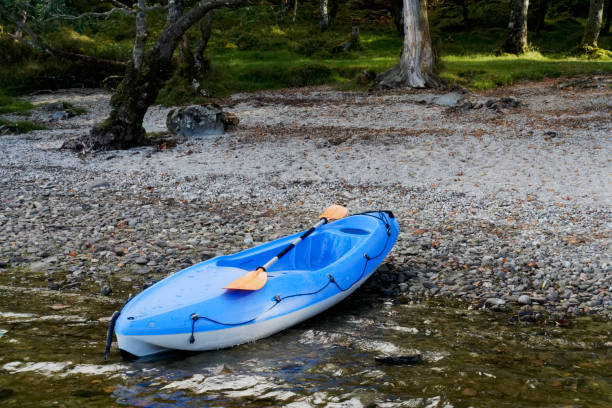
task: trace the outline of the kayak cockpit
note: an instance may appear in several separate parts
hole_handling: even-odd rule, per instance
[[[360,243],[368,239],[372,232],[357,228],[337,228],[333,229],[322,229],[314,233],[310,237],[295,248],[271,267],[268,272],[273,276],[275,271],[281,271],[286,272],[304,270],[311,271],[325,268],[345,257],[351,256]],[[272,247],[264,248],[257,252],[248,251],[221,258],[216,265],[245,269],[243,270],[253,270],[262,265],[290,242],[293,237],[280,241]]]

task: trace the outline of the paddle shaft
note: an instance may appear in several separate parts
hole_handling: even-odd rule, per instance
[[[327,223],[328,221],[326,218],[322,217],[319,222],[312,227],[301,235],[301,236],[297,238],[277,255],[273,258],[269,260],[266,264],[258,268],[259,270],[260,268],[265,271],[275,263],[293,248],[301,241],[311,234],[315,229],[322,225]]]

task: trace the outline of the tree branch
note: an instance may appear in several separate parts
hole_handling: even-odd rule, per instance
[[[213,11],[209,10],[200,22],[200,32],[201,36],[199,40],[194,49],[194,65],[197,70],[201,71],[203,67],[203,62],[204,58],[203,55],[206,48],[212,32],[212,21]]]
[[[138,0],[138,11],[136,15],[136,20],[135,24],[136,32],[133,50],[133,63],[136,70],[140,69],[144,55],[147,35],[146,16],[144,10],[146,7],[146,0]]]
[[[66,20],[77,20],[88,17],[108,17],[116,13],[120,13],[126,15],[133,15],[142,12],[146,13],[157,10],[164,10],[168,9],[168,5],[155,5],[157,6],[145,7],[140,7],[136,9],[121,7],[114,8],[106,12],[89,12],[74,16],[75,15],[54,15],[43,21],[48,22],[59,19]]]
[[[161,44],[176,44],[181,36],[194,24],[198,21],[209,11],[213,9],[225,6],[231,6],[240,4],[245,2],[248,0],[201,0],[198,4],[182,15],[172,26],[165,29],[160,36],[156,44],[161,48]],[[171,51],[168,48],[168,52],[174,52],[174,47]]]
[[[114,8],[106,12],[89,12],[74,16],[75,15],[54,15],[43,21],[48,22],[56,20],[77,20],[88,17],[108,17],[116,13],[120,13],[126,15],[131,15],[136,13],[132,10],[123,8]]]
[[[112,3],[121,8],[124,8],[129,9],[130,7],[126,4],[117,0],[110,0]]]

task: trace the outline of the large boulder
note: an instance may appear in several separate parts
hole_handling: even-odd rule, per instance
[[[235,115],[223,112],[221,106],[214,104],[206,105],[194,105],[173,109],[168,112],[166,123],[168,130],[175,134],[188,137],[196,136],[220,135],[235,127],[239,121]]]

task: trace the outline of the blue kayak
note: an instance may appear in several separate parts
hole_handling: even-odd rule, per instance
[[[364,283],[390,252],[398,236],[398,224],[392,213],[380,211],[354,215],[321,226],[289,252],[268,270],[268,280],[260,290],[251,291],[222,289],[229,283],[266,262],[301,234],[288,236],[235,254],[217,257],[182,270],[148,288],[127,302],[116,320],[115,332],[122,355],[130,357],[140,357],[171,350],[199,351],[220,349],[256,340],[271,335],[303,321],[327,309],[344,299]]]

